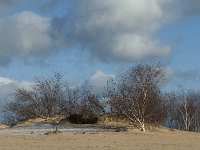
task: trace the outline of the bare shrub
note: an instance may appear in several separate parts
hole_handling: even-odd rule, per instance
[[[49,117],[59,113],[61,109],[60,105],[61,103],[65,98],[65,92],[66,82],[62,80],[62,76],[60,74],[56,73],[55,74],[52,78],[48,78],[36,79],[35,84],[29,89],[24,89],[20,88],[16,89],[15,93],[14,94],[14,100],[6,104],[4,112],[8,114],[13,114],[9,116],[14,116],[19,120],[28,119],[38,117]]]
[[[29,119],[37,117],[51,117],[55,115],[66,115],[66,116],[75,114],[83,116],[84,122],[97,122],[94,118],[98,118],[100,113],[104,109],[99,100],[99,98],[84,86],[79,87],[75,88],[70,88],[66,81],[63,80],[61,74],[55,73],[53,77],[47,78],[42,77],[41,79],[36,79],[35,84],[29,89],[21,89],[23,88],[16,89],[13,101],[9,102],[6,106],[4,111],[6,115],[7,114],[5,119],[12,124],[20,120]]]

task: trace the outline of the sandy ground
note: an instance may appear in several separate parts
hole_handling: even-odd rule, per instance
[[[87,133],[81,132],[77,133],[73,132],[68,132],[57,134],[47,135],[30,133],[22,134],[14,134],[8,130],[0,130],[0,150],[94,150],[98,149],[103,150],[200,150],[200,133],[196,133],[176,131],[170,131],[166,129],[163,129],[159,131],[149,132],[144,133],[136,129],[132,129],[126,132],[85,132]]]

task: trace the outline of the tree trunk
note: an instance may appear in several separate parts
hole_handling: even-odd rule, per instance
[[[140,129],[141,127],[141,131],[145,132],[146,130],[145,131],[145,127],[144,123],[142,123]]]

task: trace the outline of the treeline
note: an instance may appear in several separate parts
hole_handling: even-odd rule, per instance
[[[182,91],[184,90],[177,92],[174,91],[170,93],[165,94],[165,98],[167,103],[167,116],[165,124],[166,127],[173,128],[181,130],[199,132],[200,130],[200,93],[194,92],[196,91],[187,90],[189,91]]]
[[[103,106],[100,102],[99,97],[92,93],[91,92],[90,88],[83,84],[81,87],[74,88],[70,88],[67,82],[63,80],[62,76],[57,72],[53,77],[47,78],[36,79],[35,84],[29,89],[24,89],[20,88],[15,90],[13,101],[6,104],[4,111],[4,123],[9,125],[13,125],[22,120],[30,119],[38,117],[46,118],[51,117],[57,115],[63,115],[71,117],[72,122],[77,123],[93,123],[99,116],[103,110]]]
[[[50,117],[56,115],[64,115],[69,117],[73,123],[94,123],[98,121],[99,116],[103,114],[105,111],[118,113],[121,114],[127,118],[135,125],[143,131],[145,131],[146,123],[158,124],[172,128],[183,130],[199,132],[200,128],[200,94],[193,91],[183,91],[175,92],[175,91],[168,93],[161,91],[161,88],[166,81],[166,71],[165,67],[159,64],[139,64],[134,66],[121,75],[120,79],[113,81],[108,81],[106,88],[106,93],[103,93],[104,97],[100,97],[94,93],[91,92],[91,88],[86,84],[84,84],[79,87],[74,88],[70,88],[66,80],[65,82],[60,74],[56,73],[53,77],[37,79],[34,85],[29,89],[23,89],[19,88],[15,92],[13,101],[8,103],[5,107],[4,114],[4,122],[11,125],[21,120],[39,117]]]

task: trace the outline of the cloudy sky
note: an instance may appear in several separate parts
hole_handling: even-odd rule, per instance
[[[114,78],[131,66],[139,62],[160,62],[167,66],[168,75],[171,80],[166,86],[166,88],[176,88],[181,85],[188,89],[200,89],[200,67],[199,63],[200,51],[200,0],[33,0],[1,0],[0,3],[0,90],[0,97],[5,97],[17,87],[27,87],[33,82],[35,77],[39,77],[43,75],[51,75],[55,72],[59,72],[68,80],[71,85],[78,85],[87,79],[94,87],[98,91],[105,86],[106,80]],[[1,100],[2,105],[4,100]]]

